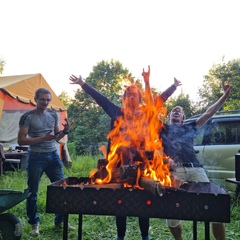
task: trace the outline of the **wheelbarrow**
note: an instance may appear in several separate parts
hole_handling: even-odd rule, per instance
[[[12,190],[4,189],[5,190],[0,189],[0,240],[16,240],[21,239],[22,233],[22,225],[19,219],[14,215],[10,213],[2,213],[9,209],[26,199],[28,195],[28,188],[23,191]]]

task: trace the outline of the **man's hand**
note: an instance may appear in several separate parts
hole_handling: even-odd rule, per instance
[[[65,120],[65,123],[62,123],[63,127],[64,127],[63,132],[68,133],[71,126],[74,122],[75,121],[69,122],[67,118],[63,119]]]
[[[70,84],[79,84],[81,86],[85,83],[81,75],[80,74],[79,78],[74,75],[71,75],[69,78],[70,82],[71,80]]]
[[[224,80],[222,80],[222,87],[224,91],[224,94],[219,98],[217,102],[216,102],[207,109],[196,121],[196,125],[199,127],[206,123],[208,119],[210,119],[222,106],[229,96],[231,92],[232,87],[233,86],[229,84],[229,79],[226,85],[224,84]]]
[[[55,139],[57,137],[51,133],[54,131],[50,130],[44,137],[45,142],[46,141],[50,141]]]
[[[148,72],[145,72],[143,67],[143,70],[142,75],[144,79],[145,84],[148,84],[149,82],[150,70],[150,66],[148,66]]]
[[[169,158],[169,164],[170,162],[169,168],[171,172],[175,172],[177,168],[177,164],[175,163],[173,159]]]
[[[181,81],[176,79],[174,76],[174,85],[177,89],[177,87],[182,85]]]
[[[228,96],[230,95],[230,92],[232,88],[232,86],[233,85],[229,84],[229,80],[228,80],[226,85],[224,84],[224,80],[222,80],[222,87],[224,91],[224,94]]]

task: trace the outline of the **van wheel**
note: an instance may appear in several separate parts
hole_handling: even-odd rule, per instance
[[[17,240],[21,239],[22,233],[22,226],[20,221],[15,215],[8,213],[4,213],[6,214],[0,214],[0,240]]]

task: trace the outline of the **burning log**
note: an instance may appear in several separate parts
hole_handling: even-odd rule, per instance
[[[136,164],[132,164],[134,165],[125,165],[120,167],[120,177],[122,180],[124,179],[131,178],[135,178],[136,180],[137,175],[137,171],[139,166]]]
[[[144,188],[146,190],[152,193],[157,196],[162,196],[165,192],[165,187],[161,185],[159,181],[152,180],[147,178],[142,177],[140,180],[140,186]]]
[[[135,180],[136,182],[137,175],[137,171],[140,166],[143,167],[144,158],[151,160],[153,157],[154,152],[152,151],[148,151],[138,150],[134,148],[120,146],[117,150],[116,153],[118,154],[119,158],[118,163],[117,163],[115,168],[113,168],[111,174],[112,174],[111,178],[111,182],[127,182],[130,184]],[[106,178],[109,173],[108,172],[106,168],[108,161],[107,159],[99,159],[98,162],[96,171],[91,177],[94,183],[96,179],[100,179],[102,180]]]
[[[106,168],[102,168],[102,169],[96,172],[95,173],[91,178],[91,181],[94,182],[95,182],[97,178],[98,179],[104,180],[108,175],[107,169]],[[120,178],[120,168],[114,168],[111,173],[112,175],[111,183],[119,183],[123,181]]]
[[[92,177],[93,182],[94,181],[98,178],[99,179],[104,179],[108,174],[108,173],[106,169],[107,163],[108,165],[108,160],[106,159],[98,159],[97,170]]]
[[[142,162],[143,160],[143,158],[137,149],[128,147],[121,146],[116,150],[116,154],[118,154],[119,158],[121,161],[121,166],[132,164],[136,161],[138,161]]]
[[[91,176],[92,183],[96,182],[97,179],[101,180],[105,183],[127,183],[130,185],[136,185],[134,184],[141,185],[137,182],[139,178],[138,171],[143,172],[147,161],[151,161],[154,156],[154,151],[138,150],[134,148],[121,146],[117,149],[116,153],[118,154],[118,162],[115,167],[111,171],[111,175],[109,179],[107,179],[109,173],[107,169],[108,161],[107,159],[99,159],[96,170]],[[165,189],[158,181],[151,180],[147,178],[142,178],[142,187],[156,195],[162,195]],[[108,182],[104,182],[105,178]]]
[[[166,187],[161,185],[159,181],[157,181],[143,177],[141,177],[140,180],[140,186],[144,188],[146,190],[152,193],[157,196],[163,196],[164,193],[173,191],[173,192],[177,191],[185,192],[188,187],[188,184],[185,182],[178,182],[179,186],[178,188],[170,187]],[[181,185],[181,189],[180,187]]]
[[[111,179],[109,183],[127,183],[131,185],[135,185],[138,178],[138,170],[142,171],[142,170],[144,163],[141,162],[137,164],[135,163],[133,164],[123,165],[119,167],[115,167],[111,172]],[[155,195],[160,197],[167,192],[176,191],[186,191],[185,188],[187,188],[187,183],[183,184],[183,182],[178,182],[174,179],[174,185],[177,187],[170,187],[162,186],[160,182],[155,180],[150,179],[145,177],[140,177],[139,182],[139,186],[150,192]],[[109,174],[106,168],[108,161],[107,159],[99,159],[98,161],[97,168],[97,172],[95,172],[91,178],[93,183],[94,182],[98,179],[104,180],[108,175]],[[151,153],[150,151],[150,157],[152,156],[153,152]],[[130,149],[131,151],[131,148],[127,148],[128,150]],[[145,154],[147,154],[147,151],[145,151]]]
[[[97,167],[99,171],[107,166],[108,162],[108,160],[106,159],[98,159],[98,162]]]
[[[139,150],[135,148],[122,146],[116,150],[116,152],[121,160],[121,164],[122,166],[125,165],[134,164],[134,162],[143,162],[147,159],[148,160],[152,160],[154,155],[154,151],[146,150]]]
[[[138,168],[142,165],[140,164],[134,164],[130,165],[122,165],[124,166],[114,168],[111,173],[112,174],[111,181],[113,183],[125,183],[134,184],[136,180],[137,176],[137,174]],[[105,159],[100,159],[98,160],[97,171],[93,174],[92,179],[94,183],[96,179],[100,179],[102,180],[106,178],[108,174],[108,172],[106,168],[108,161]]]
[[[120,171],[119,175],[122,182],[127,183],[131,185],[134,185],[136,182],[138,169],[139,167],[139,165],[135,164],[131,164],[133,165],[125,165],[120,167]]]
[[[116,183],[127,182],[127,180],[124,181],[124,178],[126,178],[126,179],[130,177],[130,179],[133,175],[130,170],[121,170],[121,168],[119,167],[115,167],[111,172],[112,175],[111,179],[111,183]],[[106,168],[107,164],[108,164],[108,160],[106,159],[98,159],[97,169],[96,169],[97,171],[91,176],[92,182],[95,182],[97,178],[98,179],[104,180],[108,175],[109,174]],[[125,177],[123,176],[125,171],[126,171]]]

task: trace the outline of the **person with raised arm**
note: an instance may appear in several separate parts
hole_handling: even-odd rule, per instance
[[[199,162],[196,156],[193,144],[197,129],[203,125],[220,109],[231,93],[232,85],[229,84],[229,80],[226,85],[222,79],[222,87],[224,92],[222,96],[200,116],[198,117],[196,121],[188,123],[184,123],[185,117],[184,111],[182,107],[178,106],[174,107],[168,115],[168,124],[165,124],[160,133],[160,137],[161,136],[165,154],[170,157],[172,173],[171,173],[173,177],[184,182],[210,182],[203,167]],[[182,240],[182,233],[181,220],[175,220],[168,219],[167,224],[175,240]],[[225,227],[224,223],[211,223],[213,234],[216,240],[226,240],[225,231]]]
[[[71,82],[71,84],[79,84],[85,92],[91,96],[103,109],[109,116],[111,119],[111,125],[110,130],[114,129],[114,123],[120,116],[126,119],[128,118],[128,112],[130,112],[130,115],[138,115],[140,111],[141,107],[142,97],[141,91],[139,89],[136,85],[131,85],[126,88],[123,94],[122,99],[122,107],[117,106],[106,97],[100,93],[95,89],[89,85],[83,80],[82,76],[76,77],[75,75],[71,75],[69,79]],[[116,216],[117,234],[118,232],[117,240],[123,240],[125,236],[126,228],[126,216]],[[149,240],[148,234],[149,228],[149,218],[139,218],[139,224],[142,236],[142,240]],[[173,93],[177,87],[181,85],[181,82],[175,79],[174,80],[174,84],[172,85],[165,91],[158,96],[163,100],[161,101],[166,101]],[[150,65],[148,68],[148,72],[143,71],[142,75],[144,78],[146,93],[146,97],[147,101],[152,101],[150,94],[149,75],[150,77]],[[111,142],[109,138],[107,150],[109,154]]]

